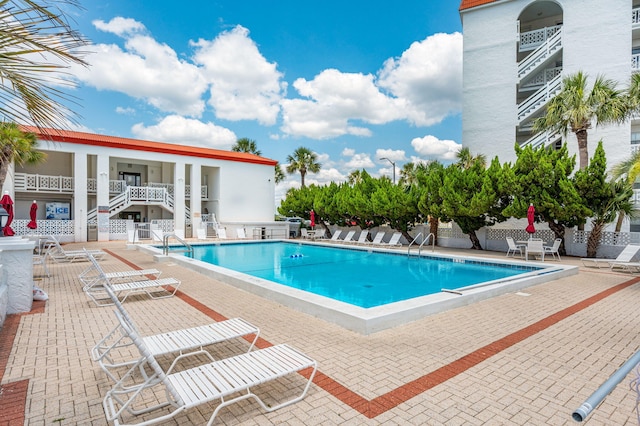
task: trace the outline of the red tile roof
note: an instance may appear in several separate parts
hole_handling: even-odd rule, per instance
[[[467,9],[483,5],[497,1],[498,0],[462,0],[461,3],[459,10],[461,11]]]
[[[40,140],[44,140],[114,148],[178,155],[222,160],[275,166],[277,161],[252,154],[206,148],[175,144],[133,139],[66,130],[48,129],[41,129],[31,126],[21,126],[22,131],[35,133]]]

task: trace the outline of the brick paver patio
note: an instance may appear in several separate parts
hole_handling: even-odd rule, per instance
[[[628,274],[581,268],[580,274],[435,315],[366,337],[202,276],[171,262],[154,263],[150,255],[128,249],[123,242],[85,244],[89,248],[103,248],[111,253],[102,263],[104,270],[122,270],[132,267],[161,269],[164,277],[175,277],[183,282],[175,298],[156,300],[135,296],[124,303],[144,335],[226,319],[239,316],[261,327],[260,347],[286,342],[319,361],[319,372],[305,400],[272,413],[264,413],[253,401],[244,401],[222,410],[215,424],[353,424],[478,425],[482,424],[549,425],[574,424],[570,414],[640,347],[640,324],[635,303],[640,297],[640,279]],[[101,401],[112,384],[91,357],[90,348],[116,324],[112,308],[96,308],[82,292],[78,275],[88,263],[51,264],[52,276],[35,282],[49,294],[49,301],[35,304],[31,314],[10,315],[0,333],[0,425],[107,424]],[[595,425],[636,424],[635,395],[629,389],[630,374],[584,423]],[[166,424],[204,424],[215,407],[215,403],[184,412]],[[222,357],[238,352],[237,342],[213,347],[213,354]],[[286,390],[279,384],[265,385],[261,391],[276,398]],[[562,262],[578,264],[576,259],[567,258]],[[502,256],[498,253],[481,253],[485,256]],[[69,248],[82,248],[70,243]]]

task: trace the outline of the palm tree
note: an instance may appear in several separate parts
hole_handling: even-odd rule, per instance
[[[347,181],[348,183],[353,186],[354,185],[362,182],[363,179],[361,170],[355,170],[348,174]]]
[[[236,141],[236,143],[232,146],[231,150],[235,152],[241,152],[254,154],[260,156],[262,152],[257,149],[257,145],[255,141],[247,138],[241,138]]]
[[[405,190],[409,190],[410,188],[419,186],[418,175],[420,171],[426,171],[426,165],[422,163],[418,163],[408,162],[410,163],[405,163],[400,171],[400,175],[399,184],[404,187]]]
[[[587,242],[587,257],[595,257],[599,246],[602,232],[606,224],[614,221],[616,215],[619,215],[619,220],[621,224],[620,218],[629,217],[636,217],[636,212],[634,209],[634,205],[631,199],[633,195],[633,187],[626,180],[618,180],[610,183],[611,189],[611,196],[606,204],[593,207],[592,229]],[[619,232],[618,228],[615,232]]]
[[[276,184],[278,184],[285,180],[286,176],[281,166],[278,161],[275,166],[274,179]]]
[[[317,155],[309,149],[304,147],[300,147],[295,150],[293,154],[287,157],[287,161],[289,164],[286,168],[287,173],[291,174],[299,172],[301,176],[301,186],[305,188],[305,176],[307,172],[316,173],[320,171],[321,165],[317,160]]]
[[[473,165],[477,163],[482,168],[486,168],[486,158],[483,154],[479,154],[475,156],[471,154],[469,147],[464,147],[455,155],[458,159],[457,164],[461,167],[466,170],[470,169]]]
[[[69,126],[67,122],[73,114],[62,102],[74,100],[61,90],[59,86],[68,86],[72,83],[59,76],[71,64],[87,65],[81,57],[84,53],[78,50],[89,43],[78,32],[72,29],[57,3],[66,8],[70,5],[79,7],[78,0],[0,0],[0,75],[0,79],[4,82],[0,87],[0,114],[3,120],[8,122],[27,123],[32,122],[40,128],[57,128]]]
[[[627,159],[615,165],[612,169],[612,175],[613,179],[618,180],[622,178],[625,183],[632,188],[637,179],[640,175],[640,150],[634,153]],[[625,217],[629,216],[626,211],[620,210],[615,229],[615,232],[620,232]]]
[[[3,186],[5,181],[9,166],[14,162],[20,165],[27,163],[32,164],[42,162],[46,158],[46,154],[37,150],[37,136],[32,133],[23,133],[15,123],[4,122],[0,124],[0,190]]]
[[[601,76],[597,77],[590,92],[587,87],[587,76],[581,72],[564,77],[562,90],[549,103],[545,115],[535,120],[534,125],[534,131],[546,131],[561,132],[565,137],[569,131],[575,134],[578,142],[579,160],[579,166],[581,170],[587,167],[589,159],[587,142],[589,129],[594,125],[601,125],[624,122],[628,114],[628,100],[621,91],[617,90],[616,83]]]

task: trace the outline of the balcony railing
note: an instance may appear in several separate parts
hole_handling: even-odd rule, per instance
[[[632,54],[632,70],[639,70],[640,68],[640,54]]]
[[[534,76],[526,82],[521,86],[520,90],[536,90],[543,86],[549,82],[562,73],[562,67],[556,67],[552,68],[548,68],[543,70]]]
[[[544,105],[561,90],[561,76],[559,75],[550,82],[520,104],[518,106],[517,116],[518,122],[522,122]]]
[[[521,52],[530,51],[535,49],[539,46],[545,43],[547,39],[551,38],[555,34],[562,28],[562,25],[555,25],[557,26],[547,27],[543,28],[526,32],[520,33],[520,37],[519,50]]]
[[[33,191],[51,193],[73,193],[74,189],[73,178],[71,177],[34,174],[15,173],[14,178],[14,187],[15,191]]]
[[[633,28],[638,27],[640,27],[640,8],[635,8],[633,9],[632,10],[632,26]]]
[[[15,187],[15,191],[22,192],[51,192],[72,194],[74,191],[74,178],[66,176],[56,176],[33,174],[19,173],[15,173],[14,177]],[[109,180],[109,194],[114,195],[124,193],[127,188],[125,180]],[[87,192],[94,195],[97,191],[97,179],[93,178],[87,178]],[[165,188],[169,194],[173,195],[174,189],[173,184],[150,183],[146,186],[156,188]],[[201,189],[201,200],[208,200],[208,186],[202,184]],[[185,185],[185,195],[188,200],[191,196],[190,185]]]

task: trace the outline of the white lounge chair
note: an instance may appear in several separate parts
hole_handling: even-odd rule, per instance
[[[226,229],[221,227],[216,230],[216,234],[219,239],[227,239]]]
[[[197,239],[200,240],[205,240],[207,239],[207,235],[206,230],[205,228],[198,228],[196,231]]]
[[[300,229],[301,237],[304,239],[309,239],[310,237],[307,229],[306,228],[302,228]]]
[[[402,246],[402,245],[399,241],[402,236],[403,235],[399,232],[395,232],[390,239],[389,242],[386,243],[382,241],[378,245],[385,246]]]
[[[63,262],[85,261],[89,260],[86,253],[89,253],[97,259],[102,259],[106,254],[106,252],[99,250],[88,250],[84,249],[76,250],[65,250],[55,236],[48,236],[43,242],[43,248],[48,257],[55,261],[56,263]]]
[[[330,241],[339,241],[339,238],[342,232],[342,230],[335,230],[331,238],[330,237]]]
[[[137,280],[144,277],[151,279],[157,279],[161,276],[161,271],[154,269],[147,269],[135,270],[131,270],[104,272],[104,276],[112,283],[116,283],[122,280]],[[83,282],[83,291],[85,291],[95,283],[101,279],[100,271],[95,266],[92,261],[89,267],[79,274],[78,278]]]
[[[385,232],[383,231],[378,231],[375,236],[372,242],[370,243],[373,245],[380,245],[382,242],[385,235]]]
[[[353,236],[354,236],[356,231],[350,231],[346,234],[345,238],[340,242],[348,243],[349,242],[353,242]]]
[[[315,230],[313,237],[314,240],[321,239],[325,239],[326,237],[325,235],[326,231],[325,229]]]
[[[561,259],[558,251],[562,242],[562,239],[556,238],[552,246],[544,246],[545,255],[551,254],[554,259],[555,259],[557,255],[557,258],[559,262]]]
[[[612,268],[614,264],[617,266],[622,263],[629,263],[637,253],[640,249],[640,245],[628,244],[622,251],[615,259],[593,258],[582,258],[581,260],[584,266],[589,267],[595,267],[599,268],[606,267]]]
[[[50,273],[47,266],[47,258],[48,254],[46,252],[44,255],[38,254],[34,254],[33,257],[33,264],[34,268],[37,265],[42,265],[44,274],[48,277],[50,277]]]
[[[184,354],[177,357],[166,372],[160,367],[151,350],[132,324],[116,310],[116,315],[121,326],[140,353],[140,358],[106,395],[103,404],[107,420],[116,424],[130,420],[122,418],[125,413],[135,415],[152,412],[160,408],[171,406],[174,410],[137,424],[146,425],[166,421],[185,410],[214,401],[220,402],[213,412],[207,424],[211,426],[222,407],[250,398],[255,399],[263,409],[270,412],[299,401],[305,397],[317,370],[317,362],[288,345],[277,345],[224,359],[177,372],[172,372],[178,362],[193,354]],[[301,393],[283,402],[267,405],[251,389],[307,369],[311,370]],[[144,393],[163,389],[167,400],[155,405],[138,407],[138,404],[144,404]],[[134,386],[129,385],[132,374],[146,368],[151,370],[144,383]]]
[[[525,251],[525,260],[529,261],[527,260],[531,254],[535,259],[536,255],[540,257],[543,262],[544,260],[545,252],[543,242],[541,239],[530,239],[527,244]]]
[[[144,293],[153,299],[159,299],[174,296],[181,282],[174,278],[147,279],[147,280],[112,283],[100,266],[93,254],[87,253],[87,257],[93,264],[100,277],[91,283],[91,285],[85,285],[84,292],[98,306],[109,306],[114,304],[111,297],[104,297],[108,286],[112,292],[113,292],[121,303],[124,302],[129,295],[137,293]]]
[[[201,326],[171,331],[153,335],[140,337],[154,357],[177,353],[182,354],[190,352],[205,354],[211,361],[215,361],[204,348],[214,344],[253,335],[255,336],[249,347],[247,353],[252,350],[259,336],[259,328],[240,318],[235,318],[223,321],[216,322]],[[139,360],[118,361],[119,349],[131,346],[133,343],[129,337],[128,330],[123,328],[119,321],[115,328],[113,329],[92,348],[92,357],[109,377],[117,383],[120,379],[116,371],[125,367],[135,365]],[[120,314],[130,324],[135,327],[132,319],[119,300],[112,291],[107,291]],[[146,373],[141,371],[144,378]]]
[[[367,244],[368,242],[367,238],[369,234],[369,231],[367,230],[362,230],[356,242],[356,244]]]
[[[239,239],[247,239],[246,233],[244,228],[237,228],[236,232],[238,240]]]
[[[522,250],[523,246],[519,245],[516,244],[512,237],[506,237],[506,239],[508,246],[508,250],[506,255],[507,257],[511,256],[515,257],[517,251],[520,255],[521,258],[524,255]]]

